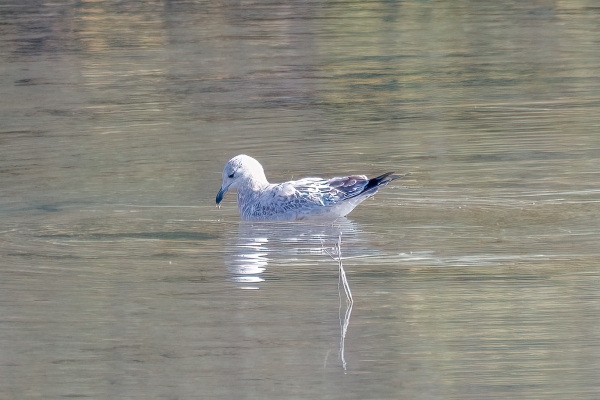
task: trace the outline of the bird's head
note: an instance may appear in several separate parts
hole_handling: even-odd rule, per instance
[[[263,168],[259,162],[252,157],[242,154],[230,159],[226,164],[223,170],[222,177],[222,185],[216,197],[216,202],[218,206],[221,202],[225,193],[230,189],[236,189],[241,185],[254,182],[267,183]]]

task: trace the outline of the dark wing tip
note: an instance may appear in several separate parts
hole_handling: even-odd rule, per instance
[[[332,178],[327,181],[330,188],[337,192],[343,193],[342,197],[347,199],[355,197],[365,193],[370,194],[374,194],[378,188],[386,185],[391,181],[404,177],[401,175],[396,175],[392,172],[388,172],[382,175],[369,179],[363,175],[353,175],[340,178]]]
[[[374,178],[369,179],[368,183],[364,188],[362,192],[363,193],[373,190],[386,185],[390,182],[394,180],[399,179],[403,177],[402,175],[394,175],[394,172],[388,172]]]
[[[393,175],[395,173],[393,172],[388,172],[374,178],[369,179],[372,180],[377,180],[382,181],[386,178]]]
[[[410,175],[410,173],[403,174],[399,175],[400,174],[394,174],[394,172],[388,172],[384,174],[375,178],[371,178],[387,183],[388,183],[397,179],[401,179],[406,177]]]

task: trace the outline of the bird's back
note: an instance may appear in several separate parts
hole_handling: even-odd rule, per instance
[[[369,180],[365,175],[355,175],[344,177],[338,177],[327,180],[320,178],[309,178],[277,184],[271,184],[259,193],[244,193],[243,190],[238,192],[238,205],[242,219],[247,220],[287,220],[317,218],[333,219],[345,216],[359,204],[367,198],[375,194],[379,188],[386,185],[395,178],[391,172]]]

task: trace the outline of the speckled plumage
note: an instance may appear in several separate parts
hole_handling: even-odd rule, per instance
[[[350,212],[360,203],[377,192],[380,187],[384,186],[397,177],[390,172],[375,178],[369,179],[363,175],[355,175],[328,179],[316,178],[308,178],[276,184],[270,184],[265,177],[264,171],[260,163],[251,157],[244,155],[239,155],[228,161],[223,171],[223,183],[216,200],[219,205],[224,195],[231,187],[237,189],[238,205],[239,212],[242,220],[290,220],[314,218],[329,218],[333,219],[345,216]]]

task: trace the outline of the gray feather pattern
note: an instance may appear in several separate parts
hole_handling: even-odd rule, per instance
[[[311,218],[336,218],[345,216],[364,200],[377,192],[379,188],[384,186],[397,177],[387,173],[370,179],[363,175],[354,175],[343,177],[335,177],[328,180],[314,177],[276,184],[271,184],[267,181],[262,166],[254,159],[245,155],[239,155],[230,160],[225,167],[223,173],[223,183],[216,200],[219,202],[229,187],[236,188],[238,193],[238,209],[243,220],[289,220]]]
[[[358,175],[343,177],[338,177],[327,180],[320,178],[305,178],[300,180],[270,185],[254,199],[249,201],[242,197],[237,200],[248,205],[241,210],[244,219],[256,220],[265,219],[298,219],[309,218],[311,214],[325,216],[329,214],[337,214],[338,209],[342,210],[350,207],[339,207],[349,200],[361,195],[368,184],[369,180],[366,176]],[[377,190],[368,192],[346,212],[341,212],[345,215],[329,215],[335,217],[344,216],[363,200],[375,194]]]

